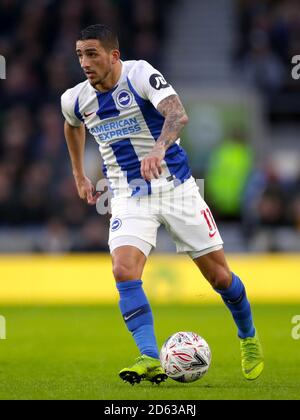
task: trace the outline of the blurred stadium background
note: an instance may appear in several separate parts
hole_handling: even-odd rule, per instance
[[[181,95],[191,120],[182,137],[183,145],[187,149],[195,178],[205,179],[205,196],[214,211],[229,254],[293,254],[293,262],[300,250],[300,82],[292,78],[292,57],[300,52],[300,1],[244,0],[235,1],[125,0],[38,0],[27,2],[16,0],[0,0],[0,53],[7,61],[7,80],[1,80],[0,141],[0,224],[1,281],[17,295],[20,289],[11,285],[20,279],[17,270],[21,270],[29,282],[42,281],[35,264],[19,265],[10,262],[29,261],[29,255],[53,256],[44,259],[45,267],[54,264],[54,257],[72,254],[108,253],[107,241],[109,216],[102,216],[79,200],[74,183],[63,133],[63,120],[60,109],[60,96],[66,89],[84,79],[74,52],[74,43],[81,28],[95,22],[103,22],[118,29],[123,59],[146,59],[161,70]],[[93,138],[87,138],[86,165],[88,174],[95,183],[103,177],[98,150]],[[168,256],[175,248],[165,229],[160,229],[156,254]],[[20,254],[27,255],[24,260],[11,257]],[[9,276],[10,284],[4,283]]]
[[[229,1],[131,0],[71,1],[39,0],[28,1],[1,0],[0,29],[0,52],[7,60],[7,79],[0,84],[1,103],[0,184],[0,253],[33,253],[107,252],[107,220],[79,201],[75,190],[64,140],[60,101],[61,92],[84,79],[73,49],[79,29],[93,22],[105,22],[118,28],[123,59],[147,59],[163,72],[180,93],[189,112],[191,121],[183,136],[183,145],[188,150],[195,177],[205,179],[206,197],[215,212],[229,252],[300,252],[300,150],[299,143],[300,105],[300,82],[292,79],[292,56],[300,53],[300,9],[298,0],[274,1]],[[88,139],[86,161],[89,174],[96,183],[102,176],[96,143]],[[158,251],[167,252],[174,249],[162,231]]]
[[[102,22],[117,28],[120,38],[122,59],[145,59],[160,69],[181,95],[190,117],[190,122],[182,137],[183,146],[187,149],[195,178],[205,179],[205,197],[215,213],[230,261],[248,285],[249,295],[256,302],[300,302],[300,261],[300,81],[292,78],[292,56],[300,54],[300,0],[0,0],[0,54],[6,58],[7,78],[0,83],[0,304],[83,303],[117,302],[117,298],[110,266],[107,243],[109,217],[102,216],[79,200],[73,180],[63,133],[63,120],[60,109],[60,96],[67,89],[84,79],[74,51],[75,40],[80,29],[90,24]],[[187,258],[171,256],[175,248],[163,228],[159,234],[157,248],[146,270],[144,282],[153,301],[198,303],[215,301],[216,297],[205,282],[199,282],[199,275]],[[87,173],[95,183],[103,176],[96,143],[90,137],[87,142],[86,161]],[[20,326],[25,312],[16,314],[6,310]],[[286,318],[286,329],[289,335],[290,318]]]
[[[7,61],[7,79],[0,82],[0,108],[0,251],[1,255],[24,254],[63,255],[71,253],[107,253],[108,217],[100,217],[94,208],[90,208],[78,199],[63,134],[63,121],[60,109],[60,96],[66,89],[84,79],[73,49],[79,29],[95,22],[104,22],[118,29],[123,59],[146,59],[159,68],[180,93],[190,116],[190,122],[182,137],[184,147],[188,150],[194,176],[205,181],[205,196],[216,216],[228,253],[298,253],[300,249],[300,154],[299,139],[300,117],[300,82],[292,79],[292,57],[300,52],[300,4],[298,0],[273,1],[269,0],[237,1],[124,0],[37,0],[31,1],[1,0],[0,27],[0,53]],[[88,175],[96,182],[103,177],[96,143],[90,137],[87,142],[86,163]],[[174,252],[174,247],[165,230],[160,230],[156,254]]]

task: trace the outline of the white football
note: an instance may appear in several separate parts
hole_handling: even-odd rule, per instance
[[[191,332],[177,332],[166,340],[160,352],[160,360],[163,368],[167,376],[176,381],[183,382],[193,382],[204,376],[207,372],[210,366],[212,357],[210,348],[207,342],[202,337],[195,333]]]

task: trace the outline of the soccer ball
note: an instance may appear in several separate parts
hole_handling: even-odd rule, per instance
[[[193,382],[204,376],[207,372],[211,363],[211,352],[209,346],[205,340],[197,334],[192,332],[177,332],[166,340],[160,352],[160,358],[161,364],[167,376],[176,381],[183,382]]]

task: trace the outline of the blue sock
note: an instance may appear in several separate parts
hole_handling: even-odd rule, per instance
[[[224,302],[231,312],[231,313],[238,328],[238,336],[241,338],[254,337],[255,333],[255,328],[253,322],[250,304],[247,298],[246,291],[244,286],[241,280],[232,272],[232,282],[231,286],[227,289],[223,290],[216,290],[216,292],[220,294]]]
[[[140,353],[155,358],[159,359],[159,354],[155,337],[152,312],[148,301],[142,287],[142,281],[140,280],[133,281],[121,282],[117,283],[117,287],[120,294],[120,299],[119,306],[125,322],[129,331],[132,333],[134,340],[140,351]]]

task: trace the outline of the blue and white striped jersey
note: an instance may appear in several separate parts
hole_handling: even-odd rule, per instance
[[[157,105],[164,99],[176,93],[159,72],[146,61],[122,61],[122,74],[116,86],[110,91],[102,93],[94,89],[88,80],[66,91],[62,96],[62,112],[67,122],[71,125],[76,127],[84,123],[88,131],[92,134],[99,145],[99,149],[104,163],[103,171],[109,182],[115,196],[130,196],[138,194],[150,194],[158,188],[171,189],[190,178],[191,174],[186,153],[179,145],[180,139],[168,149],[162,166],[163,172],[159,179],[148,182],[142,180],[140,169],[142,160],[152,149],[161,133],[165,118],[156,110]]]

